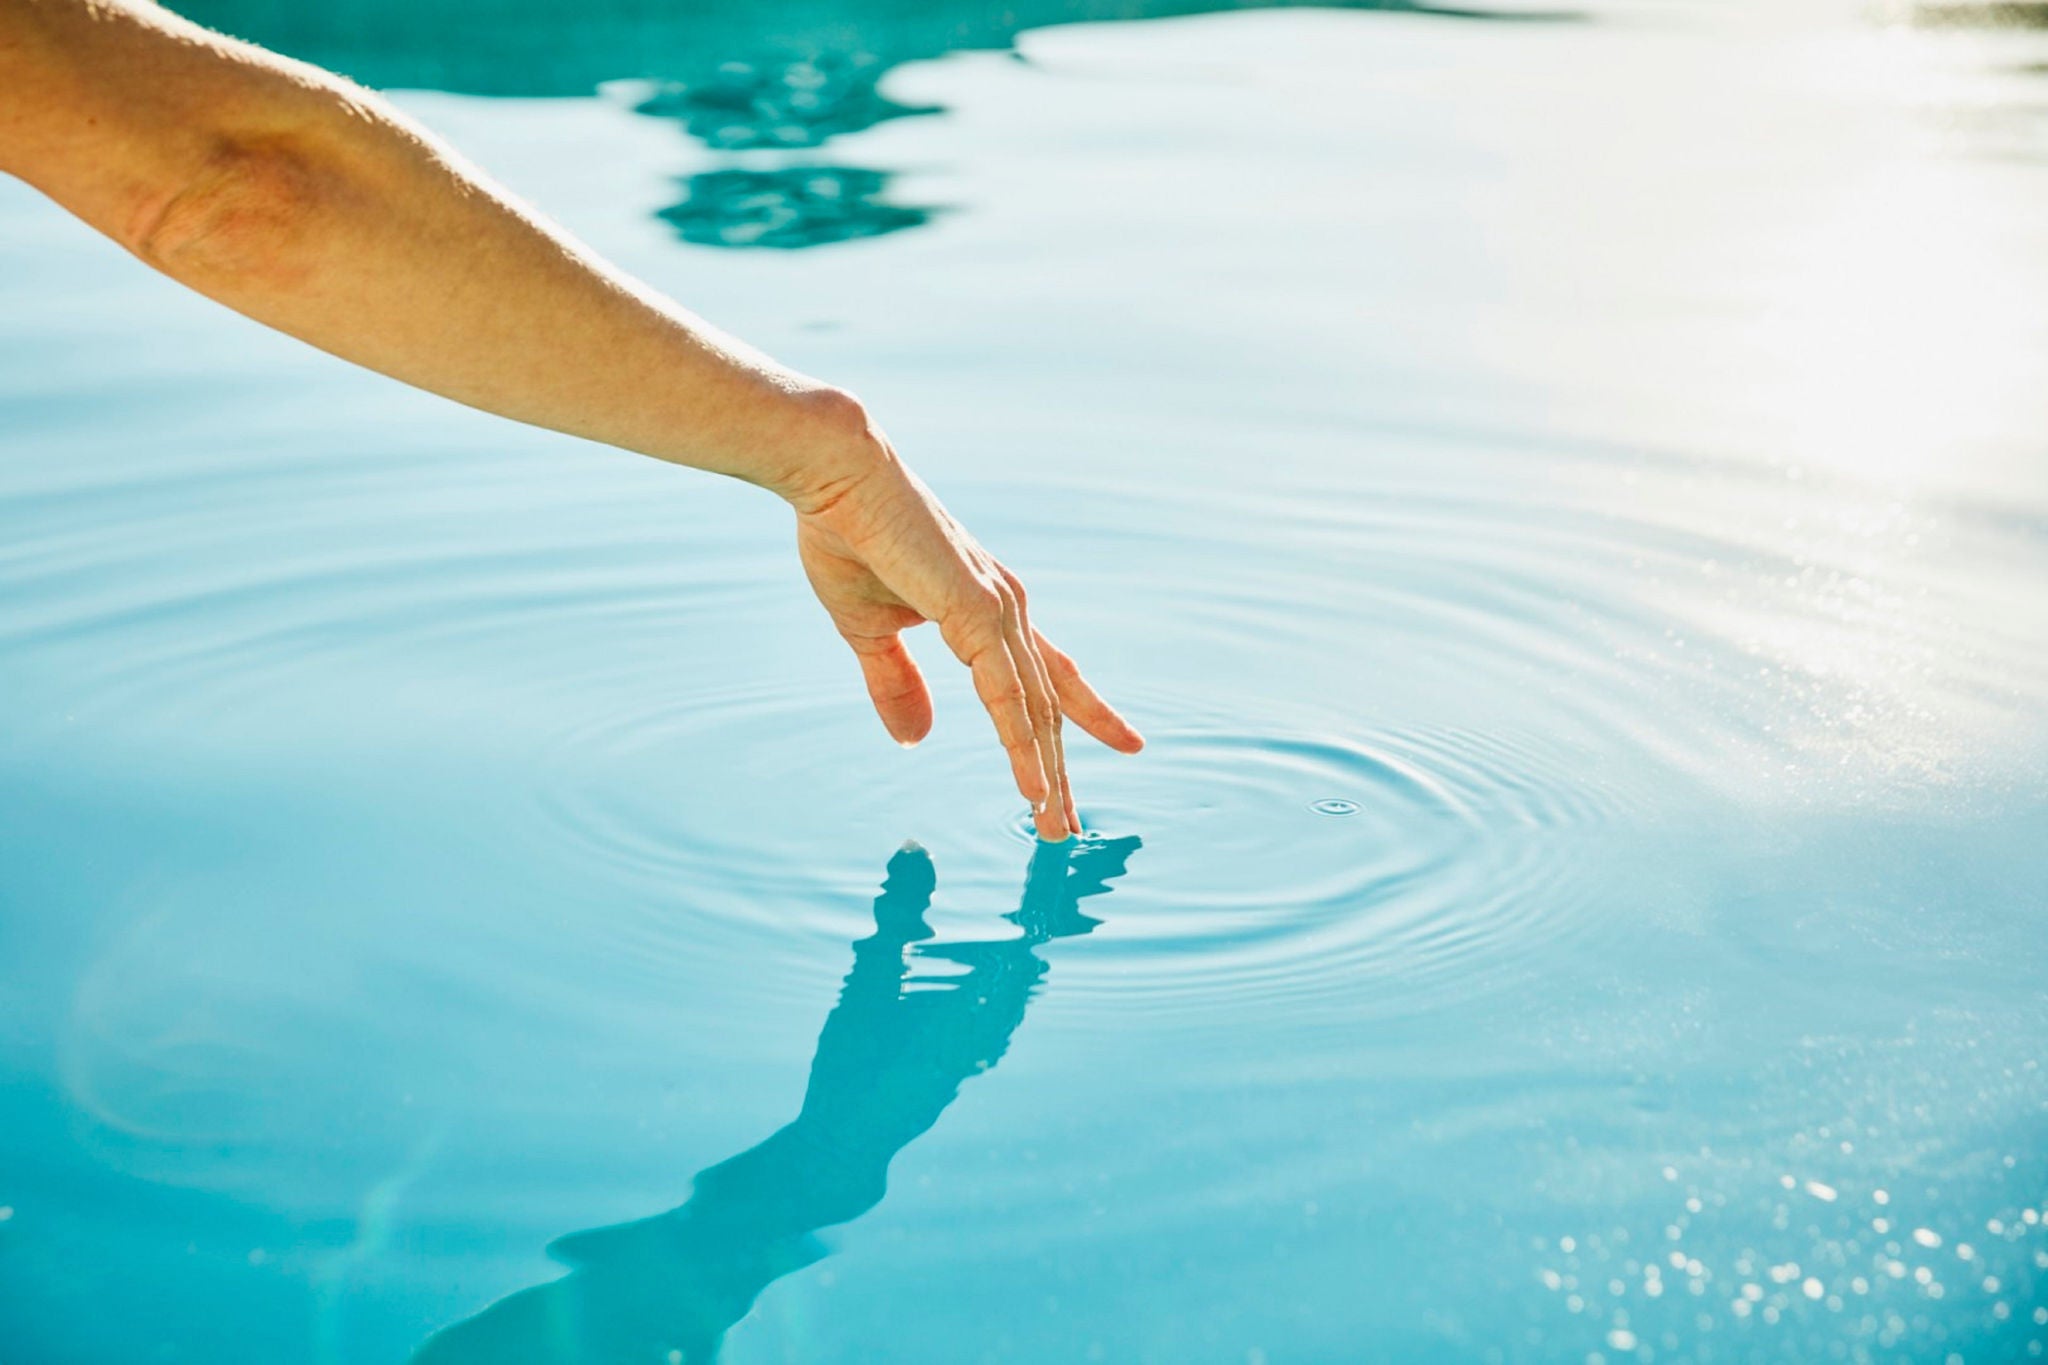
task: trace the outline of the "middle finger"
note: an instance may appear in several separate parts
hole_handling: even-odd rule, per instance
[[[1005,641],[1026,691],[1033,733],[1050,790],[1039,828],[1040,836],[1056,842],[1080,831],[1065,764],[1059,705],[1047,669],[1037,649],[1022,595],[1017,593]]]

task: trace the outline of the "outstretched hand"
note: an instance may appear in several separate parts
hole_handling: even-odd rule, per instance
[[[1039,838],[1058,842],[1081,830],[1063,752],[1062,716],[1114,750],[1134,754],[1144,745],[1141,736],[1086,683],[1073,661],[1032,625],[1023,583],[975,540],[897,457],[884,436],[869,428],[862,458],[789,499],[797,509],[799,553],[812,587],[858,659],[873,703],[891,737],[908,746],[930,731],[934,710],[926,683],[900,633],[927,620],[936,623],[947,647],[965,666],[1009,756],[1017,789],[1033,807]]]
[[[1062,841],[1079,827],[1060,742],[1062,712],[1112,748],[1134,753],[1143,742],[1030,623],[1022,584],[973,540],[901,463],[852,396],[797,374],[704,323],[545,223],[377,96],[334,76],[203,30],[146,0],[0,1],[0,171],[27,179],[155,268],[255,319],[344,358],[484,410],[755,483],[781,493],[798,511],[802,559],[818,595],[858,657],[879,714],[895,738],[914,744],[931,726],[931,698],[899,632],[929,619],[972,674],[1045,840]]]

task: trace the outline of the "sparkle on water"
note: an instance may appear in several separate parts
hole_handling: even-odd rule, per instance
[[[1070,745],[1088,837],[1039,850],[965,683],[928,638],[941,726],[907,754],[881,734],[788,554],[787,519],[753,491],[500,423],[349,370],[161,282],[18,185],[0,185],[0,766],[9,895],[0,922],[0,1359],[42,1361],[492,1362],[1298,1362],[2019,1361],[2048,1344],[2047,878],[2048,564],[2048,146],[2042,30],[1905,27],[1831,2],[1605,5],[1562,17],[1159,4],[650,6],[631,0],[189,0],[193,14],[373,81],[598,248],[743,336],[864,394],[932,483],[1033,584],[1035,613],[1152,738],[1136,760]]]

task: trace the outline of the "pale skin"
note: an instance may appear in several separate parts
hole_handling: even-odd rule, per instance
[[[0,170],[25,180],[157,270],[241,313],[347,360],[485,411],[751,482],[784,498],[796,513],[798,551],[811,586],[855,656],[882,724],[902,744],[919,742],[933,725],[932,697],[901,633],[928,620],[972,677],[1043,839],[1061,841],[1080,830],[1061,737],[1063,716],[1115,751],[1135,753],[1144,741],[1032,623],[1023,584],[946,512],[851,395],[783,367],[599,259],[377,96],[329,73],[198,28],[142,0],[0,0]]]

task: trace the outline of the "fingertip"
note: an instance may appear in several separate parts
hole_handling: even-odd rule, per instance
[[[920,714],[917,710],[896,706],[886,709],[878,702],[877,711],[886,731],[897,745],[907,750],[916,748],[930,732],[931,720],[928,710]]]
[[[1133,728],[1119,720],[1115,725],[1103,727],[1102,731],[1090,730],[1091,734],[1106,746],[1119,753],[1131,755],[1142,751],[1146,744],[1145,738]]]
[[[931,730],[934,713],[929,690],[917,666],[897,638],[878,648],[855,646],[870,699],[880,720],[893,741],[906,748],[915,747]]]
[[[907,750],[916,749],[929,734],[932,727],[932,716],[928,701],[921,711],[889,713],[883,713],[884,723],[892,738],[901,748]]]
[[[1141,734],[1123,717],[1098,699],[1091,706],[1064,705],[1065,716],[1098,742],[1118,752],[1135,753],[1144,747],[1145,741]]]

